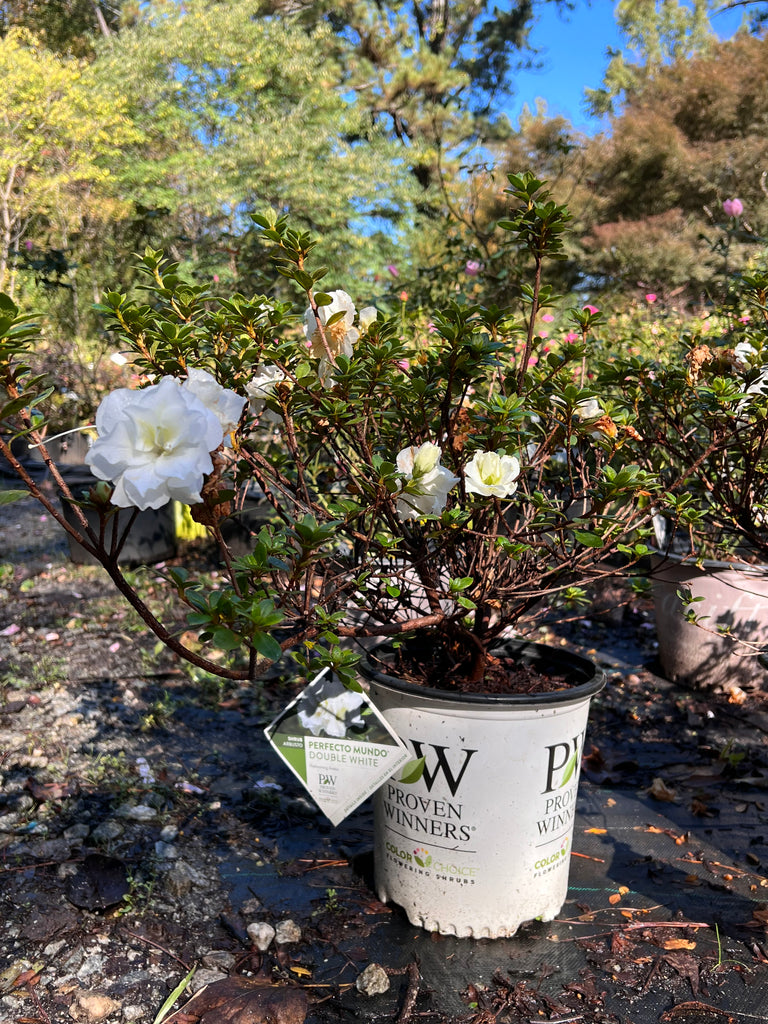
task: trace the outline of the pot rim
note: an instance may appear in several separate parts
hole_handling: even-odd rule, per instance
[[[691,554],[682,555],[669,551],[663,551],[659,549],[650,549],[650,559],[657,558],[662,563],[669,563],[691,569],[697,569],[702,572],[709,571],[732,571],[754,576],[768,576],[768,563],[750,563],[723,561],[708,559],[699,559]]]
[[[364,678],[395,690],[400,693],[456,704],[514,706],[555,706],[592,697],[603,689],[606,683],[606,672],[592,660],[573,651],[521,639],[510,639],[493,646],[492,651],[512,648],[528,656],[527,662],[533,665],[547,661],[555,664],[564,662],[567,667],[587,676],[583,681],[574,683],[565,689],[541,693],[511,693],[507,694],[461,693],[417,685],[387,674],[374,667],[366,654],[357,666]],[[387,647],[386,643],[373,648],[372,653]]]

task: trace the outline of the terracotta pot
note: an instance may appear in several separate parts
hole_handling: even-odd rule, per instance
[[[507,654],[549,675],[564,676],[570,685],[558,691],[534,695],[462,695],[418,687],[377,671],[369,661],[360,668],[369,679],[372,699],[399,737],[427,764],[420,780],[410,785],[390,779],[375,796],[375,875],[379,899],[400,904],[413,924],[445,934],[493,938],[513,935],[522,923],[535,918],[553,920],[566,899],[578,781],[590,700],[605,684],[605,674],[588,660],[564,650],[513,640],[494,652]]]
[[[704,688],[731,683],[741,687],[764,683],[768,677],[756,655],[768,635],[768,565],[744,566],[725,562],[707,561],[697,564],[674,554],[652,556],[653,587],[660,667],[666,678],[692,687]],[[681,588],[689,589],[693,598],[702,598],[684,606],[677,593]],[[698,625],[685,620],[685,608],[690,608],[703,623]],[[726,628],[738,641],[718,633]],[[749,644],[758,644],[758,651],[753,649]]]

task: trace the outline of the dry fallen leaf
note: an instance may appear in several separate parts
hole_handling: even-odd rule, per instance
[[[590,828],[585,830],[585,834],[591,834],[600,835],[607,834],[607,829],[601,828]]]
[[[673,802],[676,797],[675,790],[671,789],[660,777],[655,777],[651,786],[645,791],[650,797],[656,800],[668,802]]]
[[[740,705],[745,703],[748,698],[748,694],[737,685],[732,683],[730,683],[725,685],[724,689],[728,697],[729,703]]]
[[[189,1020],[202,1024],[263,1024],[268,1021],[272,1024],[303,1024],[308,1010],[308,998],[305,991],[297,987],[273,985],[268,979],[233,976],[208,985],[193,996],[183,1007],[164,1020],[164,1024],[186,1024]]]
[[[679,939],[672,939],[666,940],[663,944],[663,948],[667,950],[673,950],[686,949],[691,950],[696,948],[696,942],[691,940],[683,939],[677,938]]]

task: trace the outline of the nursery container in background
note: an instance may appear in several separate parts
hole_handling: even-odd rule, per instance
[[[155,563],[173,557],[176,552],[177,543],[173,503],[170,502],[156,510],[148,509],[137,513],[131,525],[124,545],[118,558],[119,563],[129,566]],[[76,500],[99,481],[85,465],[59,466],[59,470]],[[107,520],[105,544],[108,548],[117,529],[119,537],[133,516],[134,509],[121,509]],[[100,563],[67,533],[71,560],[77,564],[95,565]],[[63,513],[68,523],[77,529],[83,528],[71,504],[62,498],[61,503]],[[99,515],[94,509],[82,508],[87,521],[94,530],[99,531]]]
[[[743,688],[768,683],[768,674],[757,656],[768,640],[768,566],[704,560],[698,563],[672,553],[652,556],[653,586],[659,662],[665,678],[696,688],[732,684]],[[694,603],[684,605],[677,593],[682,589],[690,591]],[[701,621],[700,625],[688,621],[684,615],[689,607]],[[730,636],[722,635],[722,630],[727,630]]]

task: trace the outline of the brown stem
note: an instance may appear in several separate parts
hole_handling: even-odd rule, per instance
[[[414,630],[418,630],[440,625],[448,617],[443,613],[437,613],[432,615],[417,617],[399,622],[381,624],[374,627],[344,626],[337,626],[336,631],[339,635],[354,638],[361,638],[383,636],[392,636]]]
[[[536,253],[535,260],[534,291],[523,357],[518,371],[517,392],[518,396],[523,393],[526,373],[533,346],[533,340],[535,328],[535,322],[538,311],[542,272],[542,256]]]

